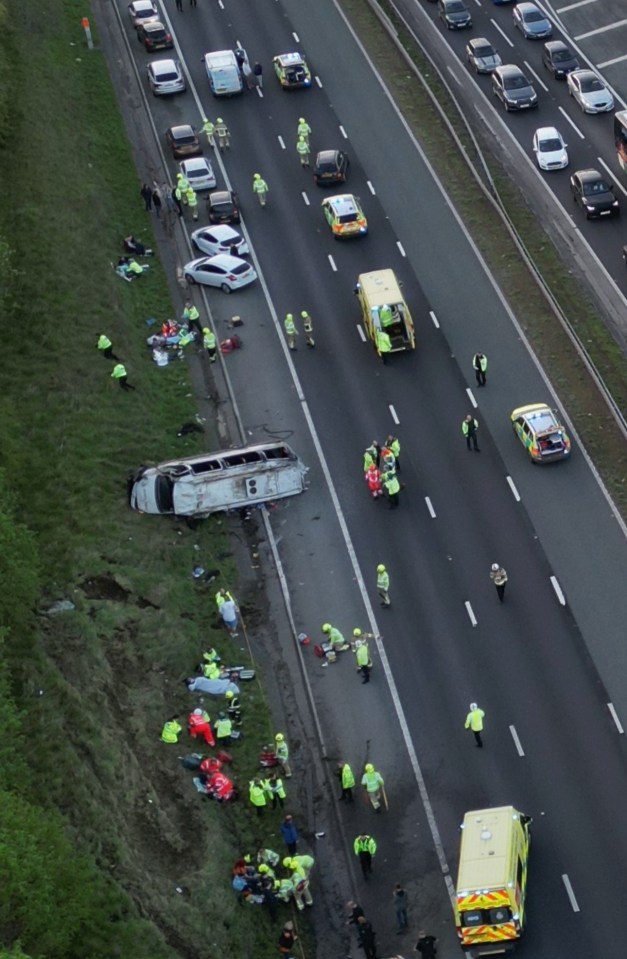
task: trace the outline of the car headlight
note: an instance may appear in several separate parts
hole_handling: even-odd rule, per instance
[[[619,201],[615,199],[612,203],[613,208],[614,207],[618,207],[619,205]]]
[[[594,211],[595,207],[590,205],[586,204],[586,210],[589,211]]]

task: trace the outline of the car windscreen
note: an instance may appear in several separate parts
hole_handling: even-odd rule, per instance
[[[490,44],[483,46],[474,48],[473,55],[478,58],[486,58],[494,56],[494,51]]]
[[[173,480],[168,476],[160,474],[156,477],[155,484],[155,496],[159,512],[162,513],[172,513],[174,508],[173,501]]]
[[[544,21],[546,18],[542,15],[540,11],[535,10],[525,14],[524,19],[526,23],[530,23]]]
[[[558,151],[562,149],[562,144],[560,140],[556,138],[552,138],[550,139],[544,139],[539,142],[539,147],[542,152],[554,152]]]
[[[596,196],[605,194],[611,192],[608,184],[602,180],[596,180],[598,181],[584,182],[583,187],[583,194],[586,196]]]
[[[552,58],[554,62],[564,62],[572,60],[572,54],[567,50],[558,50],[553,53]]]
[[[452,0],[452,2],[447,3],[446,8],[446,13],[460,13],[467,12],[465,6],[461,0]]]
[[[521,74],[504,77],[504,88],[508,90],[522,90],[528,88],[530,85],[526,78]]]
[[[595,77],[585,77],[580,80],[582,92],[586,93],[588,92],[603,91],[605,88],[599,79]]]

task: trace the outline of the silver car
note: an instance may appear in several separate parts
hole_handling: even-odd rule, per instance
[[[612,95],[601,78],[593,71],[589,69],[574,70],[566,76],[568,93],[574,98],[584,113],[592,114],[611,111],[614,107],[614,101]]]
[[[153,1],[154,0],[136,0],[128,5],[128,11],[135,30],[140,26],[150,22],[157,22],[160,18],[159,13]]]
[[[147,74],[151,90],[154,95],[169,95],[186,91],[186,82],[182,70],[180,61],[172,59],[164,59],[150,62],[147,68]]]
[[[513,11],[513,20],[515,25],[527,39],[545,39],[551,37],[553,30],[551,22],[547,17],[534,3],[528,2],[524,2],[516,5]]]
[[[230,293],[234,290],[252,283],[257,277],[256,272],[248,262],[240,258],[225,254],[219,254],[212,257],[199,258],[189,262],[184,267],[184,277],[189,282],[220,288],[224,293]]]
[[[489,41],[483,37],[478,37],[469,41],[466,47],[466,54],[467,60],[474,68],[478,74],[490,74],[494,69],[502,64],[502,60],[499,54]]]
[[[241,257],[249,253],[248,245],[242,236],[228,224],[216,224],[199,228],[193,231],[191,238],[193,245],[202,253],[208,256],[220,254],[229,254]],[[237,250],[236,254],[230,253],[233,249]]]

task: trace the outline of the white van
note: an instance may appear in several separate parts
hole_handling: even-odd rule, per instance
[[[239,94],[243,89],[243,78],[237,58],[233,50],[223,50],[205,54],[204,63],[208,78],[211,91],[215,97]],[[244,51],[237,51],[243,59],[249,61]]]
[[[307,468],[286,443],[274,442],[220,451],[172,461],[153,467],[141,467],[130,480],[130,506],[140,513],[196,517],[203,517],[223,510],[244,508],[295,495],[304,491]]]

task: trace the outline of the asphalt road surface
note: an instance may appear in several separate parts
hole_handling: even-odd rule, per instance
[[[241,194],[244,216],[265,281],[229,297],[210,291],[209,303],[221,337],[233,312],[244,317],[244,349],[226,360],[245,428],[251,440],[277,436],[288,440],[311,467],[308,493],[273,510],[272,521],[298,627],[316,636],[327,619],[346,633],[369,622],[365,594],[376,607],[375,566],[384,561],[392,574],[393,609],[375,613],[381,641],[370,686],[360,686],[350,653],[327,669],[308,652],[308,668],[329,756],[349,759],[356,771],[369,759],[384,773],[391,809],[378,818],[364,805],[341,812],[347,840],[368,829],[380,842],[371,888],[355,890],[375,921],[384,951],[408,951],[414,943],[393,937],[391,885],[400,878],[417,894],[411,920],[431,923],[454,956],[451,912],[408,744],[416,753],[446,858],[455,873],[459,823],[467,809],[512,802],[534,818],[527,939],[521,955],[623,957],[623,870],[627,858],[625,745],[606,703],[627,718],[624,635],[627,611],[625,534],[594,477],[575,435],[572,462],[534,469],[509,428],[508,413],[520,403],[552,399],[548,385],[430,171],[334,6],[326,0],[304,7],[289,0],[254,6],[225,1],[177,11],[167,6],[183,58],[209,117],[224,116],[232,132],[232,149],[225,162],[229,180]],[[295,151],[297,117],[305,116],[313,129],[312,150],[345,146],[353,161],[348,189],[361,196],[371,228],[367,239],[334,243],[318,208],[323,195],[301,169]],[[359,272],[391,266],[397,271],[416,322],[417,350],[383,366],[358,334],[359,312],[352,291]],[[238,41],[265,69],[264,97],[252,92],[222,103],[211,99],[200,58],[209,50],[235,46]],[[369,499],[360,471],[364,446],[393,430],[403,443],[401,507],[395,514]],[[271,57],[301,47],[322,83],[305,92],[283,93],[271,73]],[[461,433],[461,418],[471,409],[472,353],[483,348],[490,360],[488,388],[477,392],[481,453],[467,452]],[[287,355],[281,327],[284,314],[307,308],[313,315],[317,347]],[[175,122],[199,123],[198,108],[191,93],[166,101],[150,100],[158,132]],[[471,698],[486,710],[485,750],[477,751],[462,726]],[[511,578],[501,607],[488,576],[493,561],[503,562]],[[250,189],[254,172],[260,172],[270,185],[269,206],[262,211]],[[560,606],[549,577],[557,577],[568,604]],[[132,49],[143,71],[148,56],[133,41]],[[579,909],[575,912],[562,876],[568,876]]]

